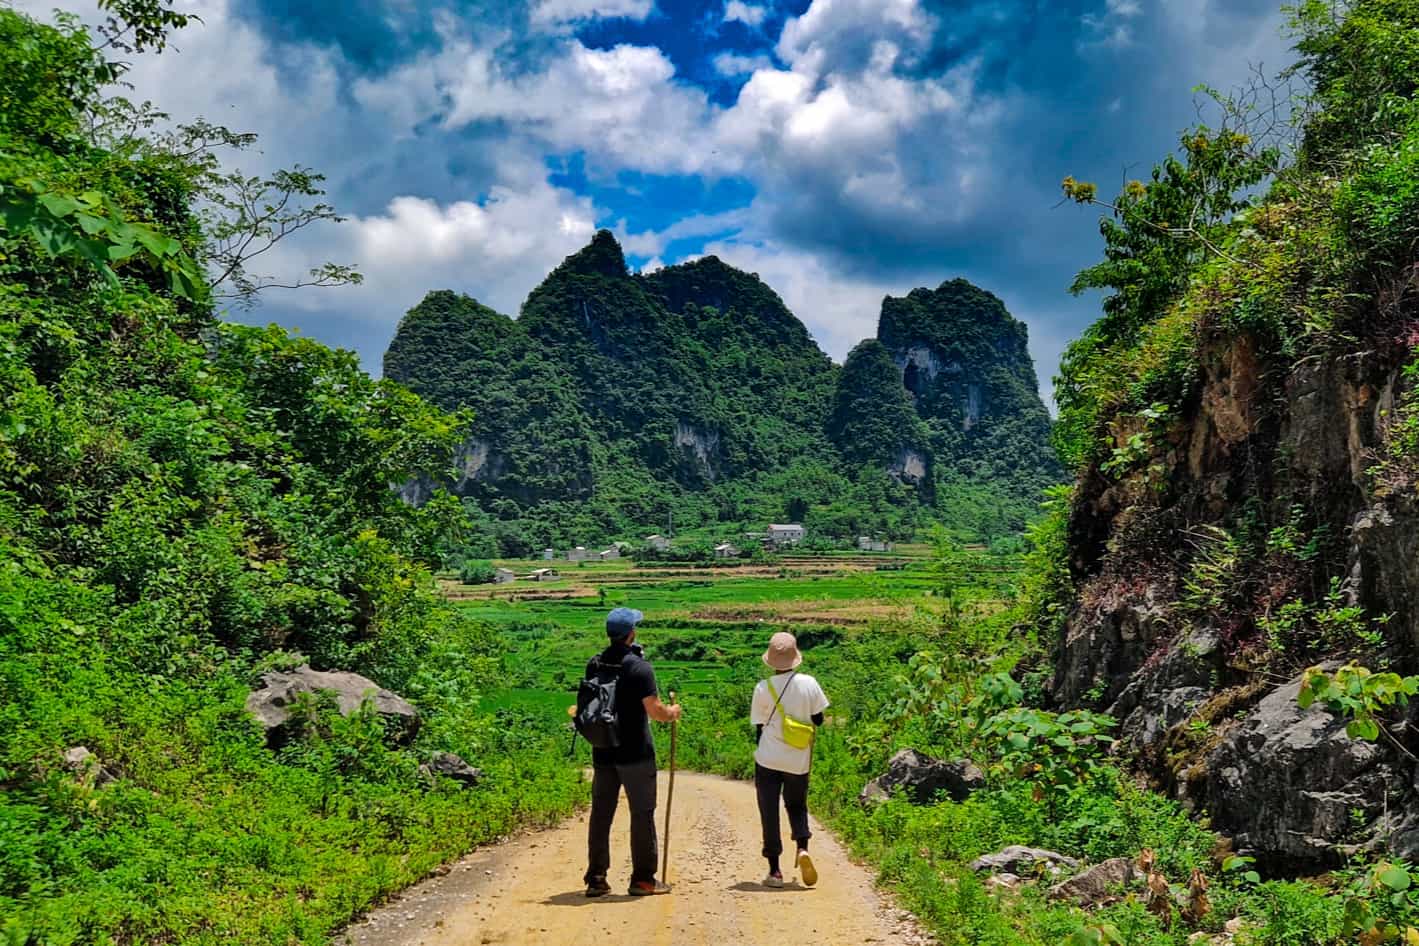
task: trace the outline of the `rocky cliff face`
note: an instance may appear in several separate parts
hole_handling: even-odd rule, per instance
[[[1361,743],[1345,736],[1345,724],[1317,706],[1303,712],[1296,703],[1300,673],[1308,664],[1352,658],[1414,672],[1419,651],[1419,519],[1412,484],[1397,488],[1372,475],[1405,384],[1399,345],[1289,365],[1266,355],[1257,340],[1243,333],[1202,346],[1198,382],[1179,412],[1164,422],[1122,417],[1113,420],[1112,441],[1120,449],[1141,432],[1149,438],[1148,456],[1121,475],[1093,465],[1082,475],[1069,527],[1071,563],[1081,591],[1065,626],[1051,688],[1059,703],[1103,709],[1121,719],[1121,735],[1163,785],[1210,815],[1214,826],[1270,865],[1300,870],[1334,862],[1353,846],[1387,845],[1402,857],[1419,857],[1419,791],[1413,760],[1387,743]],[[1396,733],[1405,742],[1413,731],[1402,723]]]

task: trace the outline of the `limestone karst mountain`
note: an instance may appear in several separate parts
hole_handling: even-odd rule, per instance
[[[960,280],[883,302],[883,344],[873,343],[872,378],[833,365],[800,321],[762,280],[710,257],[644,274],[630,274],[614,236],[601,230],[587,247],[563,261],[529,296],[516,320],[446,291],[434,292],[405,316],[385,356],[385,373],[445,408],[469,408],[474,415],[472,434],[459,455],[453,490],[490,508],[499,519],[538,516],[549,503],[575,503],[606,530],[611,522],[648,524],[678,515],[682,524],[755,518],[798,518],[829,507],[855,487],[867,488],[876,498],[848,504],[854,512],[821,517],[818,531],[831,534],[893,528],[907,533],[926,518],[939,518],[937,480],[947,483],[946,498],[970,496],[949,509],[945,518],[977,535],[1016,529],[1034,509],[1039,489],[1058,478],[1023,330],[994,297]],[[433,484],[416,483],[405,494],[418,501]]]

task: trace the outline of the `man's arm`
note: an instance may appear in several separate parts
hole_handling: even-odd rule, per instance
[[[663,703],[657,693],[643,698],[643,705],[649,718],[658,722],[666,723],[678,720],[681,716],[682,707],[678,705],[669,706]]]

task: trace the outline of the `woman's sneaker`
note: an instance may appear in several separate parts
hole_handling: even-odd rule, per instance
[[[814,886],[818,880],[818,873],[807,850],[799,850],[797,857],[798,869],[804,885],[810,887]]]
[[[780,888],[784,887],[784,880],[781,871],[773,871],[768,874],[763,882],[764,886],[772,888]]]

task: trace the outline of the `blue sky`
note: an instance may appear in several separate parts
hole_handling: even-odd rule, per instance
[[[551,267],[605,226],[619,234],[632,266],[652,268],[710,252],[764,277],[838,361],[857,340],[873,334],[881,298],[962,275],[997,293],[1028,326],[1045,389],[1064,345],[1097,315],[1098,298],[1068,296],[1071,275],[1099,257],[1096,212],[1058,205],[1058,182],[1069,173],[1111,190],[1173,149],[1180,131],[1196,120],[1195,85],[1236,86],[1256,64],[1272,73],[1289,63],[1278,0],[523,0],[480,4],[413,0],[197,0],[184,3],[205,21],[179,34],[169,52],[136,60],[130,77],[137,91],[181,120],[201,116],[261,135],[260,149],[231,161],[250,173],[298,163],[326,172],[332,200],[350,219],[291,240],[268,260],[272,274],[299,271],[325,259],[357,264],[367,276],[363,286],[269,295],[260,309],[233,317],[292,325],[325,342],[355,349],[374,373],[399,317],[429,289],[454,288],[510,314]],[[42,16],[54,0],[17,0],[18,7]]]

